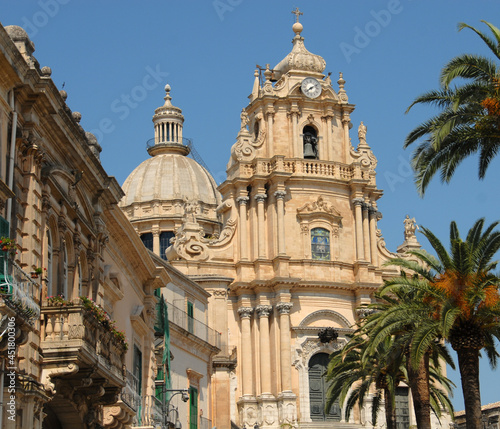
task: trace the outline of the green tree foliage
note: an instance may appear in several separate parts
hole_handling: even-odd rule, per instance
[[[484,178],[487,169],[500,147],[500,72],[496,61],[500,60],[500,29],[483,20],[492,33],[491,37],[464,23],[459,24],[459,31],[465,28],[471,29],[481,38],[494,56],[493,60],[485,57],[471,54],[464,54],[454,58],[445,65],[441,72],[439,89],[430,91],[416,98],[407,111],[417,104],[431,105],[440,109],[440,113],[416,127],[407,137],[404,144],[405,148],[414,143],[419,142],[412,156],[412,164],[415,171],[415,180],[418,191],[423,195],[430,181],[439,170],[442,182],[449,182],[460,163],[466,158],[475,153],[479,153],[479,177]],[[459,85],[451,86],[458,79]]]

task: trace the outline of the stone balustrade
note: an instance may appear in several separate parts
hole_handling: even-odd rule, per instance
[[[100,322],[84,307],[80,305],[66,305],[64,306],[42,307],[41,334],[41,346],[44,356],[44,362],[51,363],[58,362],[62,364],[75,363],[81,368],[87,366],[97,366],[98,373],[102,371],[112,384],[125,385],[123,369],[126,347],[115,338],[110,329]]]
[[[270,160],[265,160],[257,159],[251,162],[238,164],[239,168],[239,174],[243,177],[251,177],[255,175],[267,175],[276,172],[286,173],[291,175],[321,177],[343,181],[349,181],[354,179],[363,180],[373,180],[369,172],[366,168],[361,168],[360,164],[345,164],[338,162],[309,159],[289,159],[282,157],[275,157]]]

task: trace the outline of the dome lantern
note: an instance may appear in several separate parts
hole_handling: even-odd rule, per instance
[[[148,153],[152,156],[168,153],[176,153],[186,155],[190,153],[190,148],[183,144],[183,127],[184,117],[180,108],[172,105],[172,98],[170,94],[171,88],[168,83],[165,87],[166,94],[164,98],[165,102],[164,105],[157,108],[153,117],[155,135],[154,139],[148,140]]]

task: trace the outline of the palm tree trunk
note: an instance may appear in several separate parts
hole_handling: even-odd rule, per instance
[[[407,368],[410,388],[413,400],[416,421],[418,429],[431,429],[431,415],[430,398],[429,375],[429,354],[425,353],[417,368],[412,367],[408,358]]]
[[[465,406],[466,418],[466,429],[482,429],[481,412],[481,405],[479,379],[479,350],[474,348],[461,348],[456,349],[460,371],[462,388]]]
[[[385,388],[384,391],[385,411],[386,417],[386,421],[387,429],[396,429],[396,408],[395,410],[393,399],[389,389]]]

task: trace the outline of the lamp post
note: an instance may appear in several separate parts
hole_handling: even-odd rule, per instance
[[[181,400],[186,403],[189,399],[188,390],[182,389],[165,389],[163,393],[169,392],[173,394],[165,404],[166,410],[164,409],[165,428],[169,428],[172,423],[173,423],[170,419],[170,412],[175,410],[176,414],[176,420],[173,426],[176,429],[182,429],[182,425],[179,419],[179,413],[178,408],[170,404],[170,403],[174,396],[178,395],[182,395]]]

